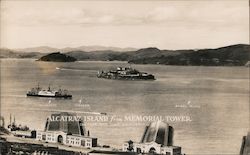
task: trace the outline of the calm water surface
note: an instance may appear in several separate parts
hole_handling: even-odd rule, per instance
[[[107,70],[119,66],[130,66],[124,62],[85,62],[65,63],[37,62],[31,59],[1,59],[1,95],[2,113],[5,117],[7,123],[10,114],[15,115],[17,123],[28,125],[32,129],[43,130],[46,118],[55,111],[99,112],[106,112],[108,117],[116,116],[120,118],[131,115],[140,116],[187,116],[191,118],[192,122],[168,122],[174,127],[175,131],[174,141],[175,145],[180,146],[186,154],[226,154],[239,153],[242,137],[247,133],[248,123],[248,68],[242,67],[211,67],[144,65],[131,65],[136,69],[154,74],[158,80],[154,81],[116,81],[96,78],[96,74],[98,70]],[[130,139],[134,141],[140,141],[144,128],[149,122],[131,121],[116,121],[111,123],[91,121],[85,122],[86,126],[90,131],[91,136],[98,137],[98,141],[100,145],[110,145],[121,149],[123,142]],[[45,88],[50,84],[55,88],[61,87],[69,90],[73,95],[73,100],[68,100],[26,97],[26,91],[35,86],[38,82]],[[58,71],[56,67],[67,68]],[[83,105],[78,105],[81,98]],[[82,116],[86,116],[90,114],[78,114]],[[188,105],[196,107],[187,108]]]

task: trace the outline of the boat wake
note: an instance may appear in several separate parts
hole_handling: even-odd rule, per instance
[[[97,70],[81,69],[73,68],[63,68],[65,67],[62,68],[56,67],[57,70],[63,70],[76,71],[90,71],[97,72]]]
[[[13,97],[18,98],[26,98],[26,96],[22,95],[1,95],[1,97],[8,97],[15,98]]]

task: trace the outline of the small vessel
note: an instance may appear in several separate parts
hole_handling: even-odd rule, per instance
[[[27,92],[27,96],[41,97],[45,97],[60,98],[64,98],[71,99],[72,97],[72,95],[68,93],[68,91],[64,89],[65,90],[60,89],[56,90],[52,90],[50,87],[50,85],[47,90],[42,90],[42,89],[39,85],[39,83],[37,87],[31,89],[31,90]]]
[[[121,80],[155,80],[155,79],[154,75],[143,72],[139,72],[139,71],[130,67],[117,67],[117,69],[116,70],[104,71],[98,71],[97,77],[100,78],[112,79]]]
[[[24,125],[26,126],[22,126],[21,124],[17,125],[15,120],[15,116],[14,115],[14,119],[12,122],[12,117],[10,113],[10,123],[7,127],[8,131],[14,135],[14,136],[18,137],[31,138],[35,138],[36,134],[36,131],[34,130],[31,131],[28,126]]]

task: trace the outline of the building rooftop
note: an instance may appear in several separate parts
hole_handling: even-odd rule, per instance
[[[164,146],[171,146],[173,143],[173,128],[166,123],[161,121],[156,121],[158,122],[153,122],[148,126],[146,126],[144,133],[142,137],[141,142],[142,143],[157,142],[155,143],[160,144]]]
[[[80,118],[75,115],[77,114],[66,113],[68,112],[63,112],[61,113],[51,114],[51,117],[47,119],[45,126],[45,130],[46,132],[53,131],[61,131],[65,133],[70,135],[71,134],[84,136],[85,134],[85,129],[83,125],[82,120],[78,119]]]

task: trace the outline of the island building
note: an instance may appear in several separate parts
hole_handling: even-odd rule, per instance
[[[138,143],[132,141],[128,141],[123,144],[123,151],[129,152],[146,153],[152,153],[170,155],[181,155],[181,147],[173,145],[173,141],[174,131],[173,127],[168,125],[168,124],[161,121],[156,121],[158,122],[153,122],[148,126],[146,126],[145,130],[142,137],[141,141]]]
[[[36,139],[40,141],[42,141],[50,143],[58,143],[70,146],[83,147],[89,148],[96,147],[97,145],[97,138],[90,137],[89,131],[86,132],[86,130],[81,119],[74,114],[69,113],[65,112],[60,113],[52,114],[50,118],[47,118],[44,131],[37,131]]]

